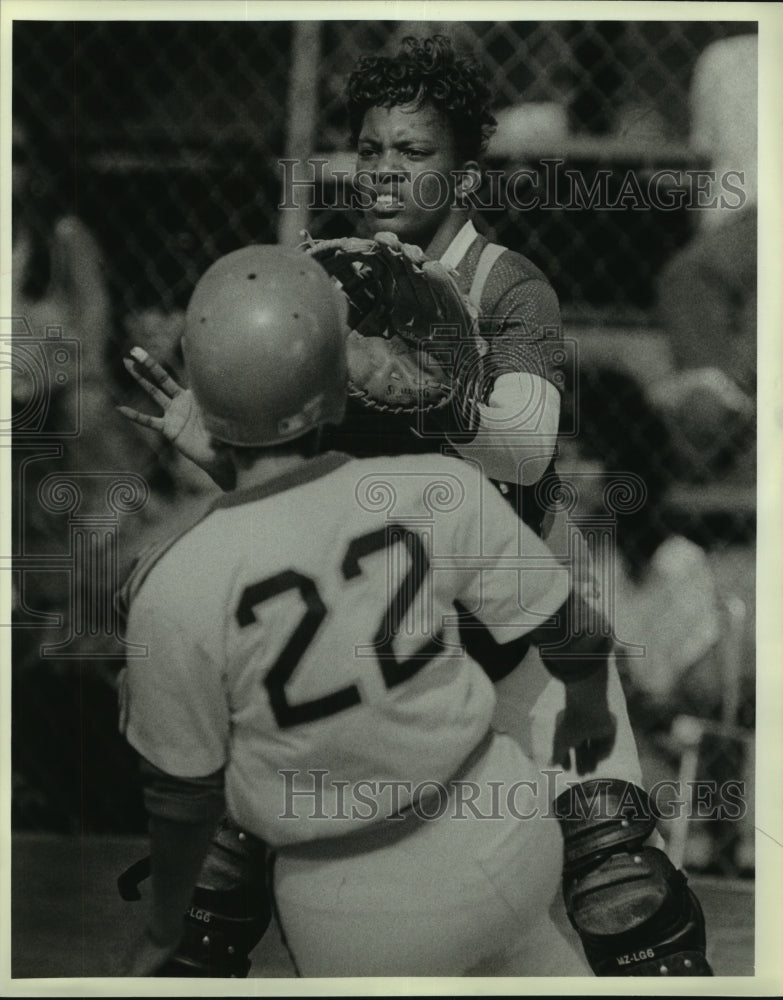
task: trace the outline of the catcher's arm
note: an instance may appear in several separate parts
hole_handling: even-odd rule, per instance
[[[557,438],[560,410],[560,395],[551,383],[537,375],[525,372],[506,372],[495,380],[487,404],[479,403],[477,407],[479,418],[476,434],[469,442],[454,441],[455,449],[464,457],[479,461],[485,474],[498,481],[527,485],[537,482],[545,472],[553,456]]]
[[[234,470],[227,455],[214,447],[211,437],[204,426],[198,407],[191,392],[181,386],[141,347],[133,347],[130,352],[131,357],[122,360],[126,370],[161,409],[162,415],[154,416],[124,405],[117,407],[118,411],[129,420],[159,433],[174,445],[180,453],[205,471],[224,490],[232,490],[235,480]]]
[[[559,304],[553,288],[544,280],[522,278],[511,284],[497,300],[488,304],[486,296],[482,296],[481,328],[489,331],[490,350],[484,360],[484,380],[492,386],[485,403],[478,406],[479,425],[475,438],[466,442],[453,442],[461,455],[479,460],[486,474],[499,481],[529,485],[536,482],[546,470],[554,454],[560,417],[560,391],[553,381],[558,375],[551,361],[555,345],[548,334],[561,329]]]
[[[553,738],[552,763],[569,769],[573,757],[577,773],[583,774],[593,771],[599,762],[609,756],[614,746],[617,734],[617,719],[609,707],[608,696],[609,658],[613,648],[613,641],[605,623],[598,619],[599,612],[590,606],[578,592],[572,589],[567,600],[553,617],[528,635],[529,641],[538,646],[541,659],[548,671],[565,685],[565,706],[558,714]]]

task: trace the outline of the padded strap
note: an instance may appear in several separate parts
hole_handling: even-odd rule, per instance
[[[497,259],[505,252],[506,248],[498,244],[487,243],[479,258],[478,264],[468,296],[471,302],[480,310],[482,296],[487,279],[492,268]]]

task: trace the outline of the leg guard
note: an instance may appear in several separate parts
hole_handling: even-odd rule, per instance
[[[705,954],[705,926],[702,910],[683,873],[675,868],[660,849],[641,846],[655,828],[655,818],[648,796],[642,789],[627,782],[611,779],[596,779],[571,788],[556,798],[555,807],[564,834],[564,866],[563,889],[567,913],[583,944],[586,958],[597,976],[712,976]]]
[[[225,818],[215,834],[184,920],[184,934],[177,951],[156,974],[165,977],[245,978],[250,968],[249,954],[264,935],[271,920],[271,899],[266,876],[266,849],[261,842],[242,831]],[[126,899],[139,899],[138,882],[149,874],[149,858],[130,867],[118,880],[120,894]]]

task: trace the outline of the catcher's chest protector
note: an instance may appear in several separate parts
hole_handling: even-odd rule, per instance
[[[485,286],[491,270],[497,260],[506,249],[498,244],[487,243],[480,256],[468,296],[471,302],[481,315],[481,302]]]

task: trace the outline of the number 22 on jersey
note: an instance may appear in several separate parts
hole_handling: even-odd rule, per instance
[[[305,610],[263,680],[276,722],[282,728],[288,728],[328,717],[360,703],[362,698],[356,684],[350,684],[320,697],[292,704],[288,699],[287,686],[302,658],[316,636],[329,612],[313,579],[290,568],[245,587],[236,610],[236,619],[241,629],[263,624],[263,603],[286,593],[298,594]],[[429,662],[441,646],[441,634],[432,635],[407,659],[398,659],[393,647],[393,640],[429,573],[429,560],[420,536],[398,524],[391,524],[353,539],[348,545],[341,562],[335,570],[342,580],[349,581],[362,575],[362,559],[400,544],[405,545],[410,563],[408,570],[386,608],[381,611],[372,645],[386,687],[390,689],[411,678]]]

